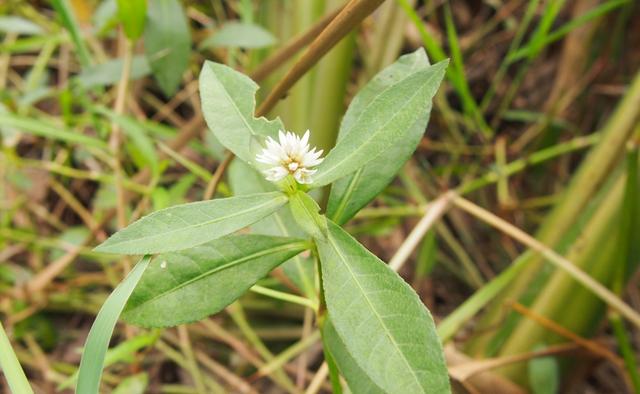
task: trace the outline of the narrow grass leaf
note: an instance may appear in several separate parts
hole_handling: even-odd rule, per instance
[[[449,380],[441,344],[436,332],[434,322],[426,308],[412,288],[385,264],[334,223],[330,222],[328,240],[316,239],[321,262],[322,280],[328,312],[337,332],[351,355],[358,365],[381,390],[393,393],[450,393]]]
[[[82,68],[89,66],[92,62],[91,55],[85,43],[81,33],[81,28],[74,13],[70,0],[52,0],[51,4],[54,8],[57,14],[61,19],[63,26],[67,29],[71,36],[72,41],[75,47]]]
[[[252,164],[258,149],[256,138],[263,139],[269,136],[276,138],[278,131],[285,128],[279,118],[270,121],[263,117],[254,118],[255,104],[255,94],[259,86],[248,77],[224,65],[208,61],[203,66],[199,80],[203,114],[209,128],[223,145],[241,159]]]
[[[127,305],[123,317],[127,322],[147,327],[165,327],[200,320],[221,310],[239,297],[254,284],[277,266],[309,247],[309,243],[298,239],[258,235],[241,235],[225,237],[181,252],[163,254],[157,257],[156,261],[161,263],[152,265],[146,272]]]
[[[432,99],[439,87],[449,61],[442,61],[430,67],[420,71],[388,87],[367,105],[355,120],[352,128],[334,147],[319,166],[312,185],[316,187],[323,186],[352,173],[377,158],[392,146],[406,143],[401,138],[406,130],[411,128],[420,120],[424,120],[425,108],[429,108]]]
[[[182,79],[183,74],[187,68],[191,49],[191,36],[184,10],[178,0],[155,0],[148,3],[146,28],[144,32],[145,54],[151,66],[154,76],[165,96],[169,97],[175,93]]]
[[[343,224],[376,196],[392,181],[396,174],[412,154],[424,133],[429,118],[431,107],[431,101],[426,108],[420,109],[420,115],[414,123],[404,131],[400,131],[397,144],[390,145],[380,156],[355,172],[337,181],[332,185],[327,207],[327,215],[336,223]],[[418,72],[430,67],[426,54],[422,48],[413,53],[401,57],[395,62],[376,75],[353,99],[342,121],[338,137],[338,141],[346,138],[356,125],[357,120],[370,104],[390,87]]]
[[[193,247],[234,232],[257,221],[274,212],[287,202],[287,197],[279,192],[257,194],[197,202],[179,205],[161,210],[144,217],[113,235],[94,250],[101,252],[127,254],[154,254],[186,249]]]
[[[11,391],[11,392],[16,393],[32,394],[33,391],[27,379],[14,351],[13,350],[9,339],[1,323],[0,324],[0,369],[5,377]]]
[[[159,337],[160,333],[157,329],[154,331],[141,334],[125,341],[112,348],[107,350],[104,360],[104,368],[108,367],[118,362],[126,362],[130,363],[134,361],[136,353],[143,348],[153,345]],[[59,392],[76,384],[78,377],[78,371],[77,371],[56,387]]]
[[[107,148],[107,144],[103,141],[97,138],[90,137],[75,131],[64,128],[63,126],[53,125],[47,122],[20,115],[7,112],[0,112],[0,124],[4,127],[9,127],[14,128],[18,131],[54,140],[62,141],[87,147],[100,148]]]
[[[151,260],[151,256],[145,256],[113,291],[102,306],[89,332],[81,360],[78,376],[78,382],[76,388],[76,393],[89,394],[98,394],[105,357],[114,328],[121,313],[126,303],[148,265]]]

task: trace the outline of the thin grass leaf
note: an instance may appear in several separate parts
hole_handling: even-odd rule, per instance
[[[98,394],[105,357],[112,334],[118,319],[126,303],[148,265],[151,260],[151,256],[144,256],[127,276],[114,290],[107,299],[100,310],[91,328],[85,344],[78,375],[78,382],[76,388],[76,394]]]
[[[60,17],[65,28],[69,31],[82,67],[84,68],[92,64],[92,60],[91,55],[85,43],[81,33],[82,30],[78,23],[71,4],[69,0],[52,0],[52,4],[57,13]]]
[[[53,140],[57,140],[93,148],[106,149],[107,145],[104,141],[64,128],[63,126],[53,125],[44,121],[34,119],[16,114],[5,112],[0,112],[0,124],[4,127],[11,127],[23,132]]]
[[[1,323],[0,324],[0,369],[4,375],[10,388],[13,393],[33,394],[33,391],[13,350],[9,339]]]

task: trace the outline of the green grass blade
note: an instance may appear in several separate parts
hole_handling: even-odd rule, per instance
[[[561,39],[572,31],[597,18],[603,16],[612,11],[629,3],[629,0],[612,0],[596,7],[577,17],[572,19],[561,27],[547,35],[538,43],[541,47],[545,47]],[[507,63],[510,64],[517,61],[532,55],[535,48],[530,44],[514,52],[514,53],[507,57]]]
[[[640,393],[640,375],[638,371],[638,366],[633,348],[627,331],[621,318],[620,314],[613,311],[609,317],[609,321],[613,329],[614,334],[624,361],[625,366],[633,387],[634,393]]]
[[[0,324],[0,368],[7,381],[12,393],[33,394],[33,391],[27,379],[13,350],[9,339],[1,323]]]
[[[69,0],[53,0],[52,5],[62,20],[63,24],[70,34],[75,47],[78,54],[79,60],[83,68],[92,64],[91,55],[85,43],[82,38],[80,27],[78,23]]]
[[[107,145],[104,141],[85,135],[73,130],[67,129],[62,126],[52,124],[45,121],[35,119],[17,114],[7,112],[5,113],[0,113],[0,123],[5,127],[10,127],[18,129],[23,132],[33,135],[38,136],[52,140],[58,140],[87,147],[102,149],[106,149]]]
[[[89,333],[84,349],[81,360],[78,377],[78,382],[76,388],[76,393],[83,394],[98,394],[100,381],[106,353],[108,348],[109,342],[117,321],[126,303],[152,258],[146,255],[133,269],[129,274],[116,288],[107,299],[99,312]]]
[[[486,137],[492,137],[493,133],[489,126],[487,125],[477,104],[471,93],[464,69],[464,62],[450,6],[447,2],[444,7],[445,13],[445,20],[447,37],[451,53],[452,66],[457,72],[450,74],[456,78],[454,84],[461,98],[464,111],[468,116],[472,118]]]

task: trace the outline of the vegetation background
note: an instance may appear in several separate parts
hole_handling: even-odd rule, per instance
[[[222,62],[248,74],[261,85],[259,106],[274,98],[279,101],[269,116],[279,115],[289,128],[299,133],[311,128],[315,144],[330,150],[349,99],[377,72],[401,55],[424,45],[432,62],[451,58],[446,80],[435,100],[430,123],[416,153],[385,192],[346,227],[411,283],[436,318],[456,391],[474,393],[640,393],[640,380],[635,355],[640,344],[638,266],[640,262],[639,152],[640,136],[640,5],[634,0],[486,0],[416,1],[324,0],[206,1],[149,0],[145,14],[136,15],[134,1],[61,0],[43,1],[4,0],[0,5],[0,308],[3,325],[36,393],[71,392],[82,345],[99,307],[134,262],[91,251],[112,232],[151,211],[179,203],[233,194],[228,175],[230,159],[204,125],[198,94],[198,73],[205,58]],[[102,391],[116,393],[331,392],[312,311],[281,293],[305,295],[279,270],[224,312],[201,322],[161,331],[118,325],[107,359]],[[607,287],[626,301],[598,298],[598,287],[589,277]],[[360,13],[339,14],[345,3],[361,4]],[[293,79],[291,71],[306,63],[314,67]],[[586,280],[570,269],[576,266],[589,275]],[[347,28],[334,28],[339,17]],[[283,88],[284,96],[269,94]],[[0,378],[0,391],[9,391]]]

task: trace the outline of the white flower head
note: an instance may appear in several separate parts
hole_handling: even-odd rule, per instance
[[[266,179],[273,182],[278,182],[291,174],[299,184],[306,184],[311,183],[311,177],[317,170],[311,168],[321,163],[323,159],[319,157],[323,154],[322,150],[316,151],[316,148],[310,149],[308,142],[310,133],[308,129],[304,135],[300,137],[291,132],[285,132],[279,130],[278,142],[269,136],[266,141],[266,146],[261,153],[256,156],[256,161],[270,166],[263,171]]]

